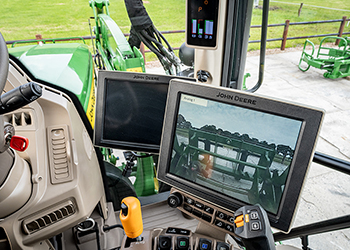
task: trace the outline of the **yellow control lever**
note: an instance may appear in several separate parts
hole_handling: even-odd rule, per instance
[[[121,204],[120,219],[123,225],[125,233],[129,238],[136,238],[142,234],[143,230],[143,224],[142,220],[141,207],[140,203],[138,199],[134,197],[127,197],[123,199]]]

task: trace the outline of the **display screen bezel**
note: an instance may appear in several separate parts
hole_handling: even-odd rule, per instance
[[[227,89],[195,84],[190,84],[179,81],[171,81],[169,89],[167,106],[163,129],[163,133],[157,175],[159,180],[183,191],[189,193],[215,205],[233,212],[240,207],[249,204],[196,184],[185,179],[170,173],[169,168],[172,155],[173,142],[176,129],[177,113],[179,109],[180,98],[181,94],[186,94],[232,105],[302,121],[301,127],[293,158],[280,204],[276,214],[268,212],[269,219],[271,226],[287,233],[290,227],[304,181],[305,176],[314,151],[315,143],[323,116],[323,111],[277,100],[264,97]]]

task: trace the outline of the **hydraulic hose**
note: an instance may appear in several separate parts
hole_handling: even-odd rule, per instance
[[[152,26],[154,24],[153,23],[146,10],[143,4],[142,0],[124,0],[128,15],[132,25],[134,27],[137,32],[148,28]]]
[[[161,33],[157,30],[147,12],[143,4],[142,0],[124,0],[128,15],[131,22],[130,36],[128,41],[131,47],[135,47],[139,48],[142,41],[158,58],[167,74],[176,74],[180,72],[180,66],[181,62],[175,55],[170,45]],[[165,43],[166,47],[163,44]]]
[[[145,30],[149,28],[153,25],[153,23],[146,10],[143,4],[142,0],[124,0],[127,11],[131,24],[130,34],[129,38],[129,42],[131,46],[135,46],[138,48],[140,47],[141,39],[138,34],[143,30]]]

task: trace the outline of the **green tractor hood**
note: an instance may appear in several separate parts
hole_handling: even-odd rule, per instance
[[[77,96],[85,111],[87,111],[90,97],[90,93],[93,88],[93,63],[91,54],[86,44],[68,43],[63,44],[42,44],[10,48],[9,53],[18,59],[35,78],[63,88],[71,92]]]

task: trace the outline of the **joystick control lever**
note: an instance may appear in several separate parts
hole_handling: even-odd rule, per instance
[[[135,239],[135,241],[137,241],[141,240],[141,237],[138,237],[142,234],[143,230],[143,224],[142,220],[141,207],[140,203],[138,199],[134,197],[127,197],[123,199],[121,204],[120,219],[123,225],[124,230],[127,237],[131,239]]]
[[[259,205],[253,206],[244,206],[240,208],[235,212],[234,217],[234,232],[238,238],[240,238],[243,244],[247,250],[253,250],[257,249],[262,250],[276,250],[273,237],[267,215],[264,209]]]
[[[33,82],[29,82],[14,89],[0,96],[0,114],[4,114],[13,111],[22,107],[32,102],[42,96],[42,91],[41,87],[37,84]]]

